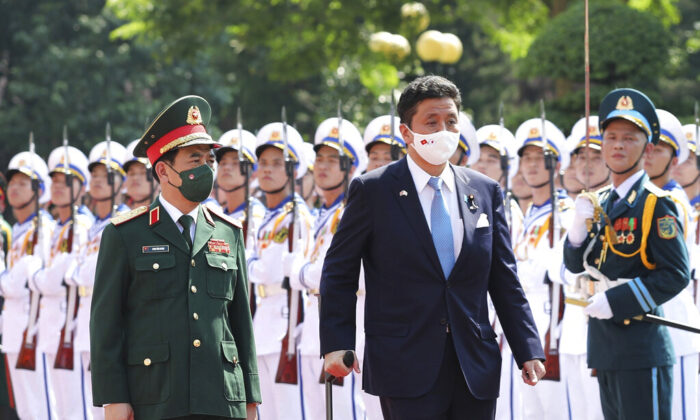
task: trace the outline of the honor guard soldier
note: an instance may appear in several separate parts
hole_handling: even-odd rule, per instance
[[[533,118],[522,123],[516,131],[515,137],[520,146],[517,153],[520,157],[519,167],[525,182],[530,188],[533,199],[524,215],[523,230],[514,243],[514,252],[518,266],[518,276],[531,308],[545,353],[552,365],[545,364],[550,374],[559,369],[558,353],[559,333],[562,320],[559,305],[563,305],[559,284],[551,282],[547,275],[547,268],[556,261],[562,266],[560,236],[570,223],[570,210],[573,204],[564,191],[556,190],[551,183],[559,171],[568,167],[569,157],[563,133],[550,121],[539,118]],[[545,376],[544,380],[536,388],[519,385],[523,402],[521,409],[524,419],[563,419],[567,411],[565,389],[559,378]],[[545,165],[546,153],[552,153],[555,159],[552,175]],[[556,196],[552,201],[552,190]]]
[[[479,150],[476,134],[476,130],[469,116],[468,116],[463,112],[459,112],[459,128],[460,134],[458,146],[456,151],[450,158],[450,163],[459,166],[469,166],[478,161],[480,149]]]
[[[597,380],[591,369],[587,366],[587,339],[588,318],[583,312],[583,308],[570,305],[565,308],[562,321],[559,350],[560,354],[561,377],[567,392],[567,404],[569,411],[583,418],[593,420],[603,418]],[[585,117],[575,123],[567,140],[567,148],[571,153],[571,162],[566,172],[575,176],[568,185],[574,184],[581,185],[581,192],[585,185],[590,185],[589,190],[596,190],[610,183],[610,170],[606,167],[601,155],[601,137],[597,116],[589,116],[588,137]],[[551,280],[563,283],[565,297],[584,298],[590,297],[585,286],[587,277],[574,274],[561,268],[561,251],[555,263],[547,272]]]
[[[73,352],[76,316],[78,300],[78,289],[72,278],[78,259],[87,243],[87,233],[94,220],[89,210],[80,204],[88,183],[88,159],[81,151],[67,144],[67,139],[65,144],[55,149],[50,153],[48,161],[49,174],[51,178],[51,202],[55,206],[57,218],[55,227],[50,239],[50,248],[45,267],[36,274],[33,282],[41,296],[40,303],[38,342],[38,350],[46,355],[48,376],[51,381],[56,398],[56,406],[59,419],[77,419],[92,418],[83,408],[87,406],[84,396],[82,372],[79,352]]]
[[[505,212],[510,231],[511,243],[515,242],[522,230],[523,222],[523,214],[517,202],[509,191],[510,182],[518,170],[517,144],[513,135],[507,128],[494,124],[481,127],[476,131],[476,138],[479,145],[479,159],[470,167],[500,183],[504,194]],[[517,377],[517,366],[500,324],[495,318],[495,310],[492,303],[489,299],[489,313],[492,324],[498,336],[499,346],[501,350],[502,362],[499,397],[497,401],[496,419],[519,419],[520,413],[513,413],[510,409],[520,406],[519,399],[519,387],[513,385]],[[504,171],[504,162],[507,166]]]
[[[3,215],[5,209],[7,184],[4,175],[0,174],[0,274],[6,270],[6,256],[11,246],[12,232],[12,227],[5,219]],[[5,355],[0,353],[0,418],[16,419],[16,413],[13,408],[15,403],[11,397],[11,383],[9,379],[8,369]],[[0,308],[4,299],[0,294]],[[0,325],[2,325],[2,317],[0,312]],[[1,340],[1,331],[0,333],[0,342]]]
[[[276,382],[281,355],[285,359],[294,352],[294,358],[285,360],[296,365],[296,348],[294,330],[300,322],[298,311],[291,310],[288,301],[294,297],[283,286],[283,280],[290,274],[284,272],[282,261],[289,250],[289,234],[292,233],[293,252],[303,255],[308,246],[312,221],[308,208],[300,196],[292,192],[293,180],[302,178],[307,168],[300,157],[302,140],[301,135],[292,127],[280,122],[265,125],[258,133],[255,152],[258,159],[256,177],[265,196],[266,213],[258,231],[254,252],[248,267],[258,301],[254,319],[261,388],[266,403],[260,406],[261,419],[302,419],[299,390],[296,384]],[[294,163],[294,173],[290,177],[285,168],[285,157]],[[287,344],[282,350],[282,338],[287,334]],[[301,309],[301,303],[297,300],[297,307]],[[293,328],[289,337],[291,322]]]
[[[392,141],[392,132],[391,115],[382,115],[372,120],[365,129],[363,138],[368,159],[367,171],[382,167],[392,162],[392,147],[394,148],[397,161],[402,158],[406,153],[406,145],[399,130],[400,120],[398,117],[394,117],[394,123],[393,144]]]
[[[124,189],[126,190],[124,204],[132,210],[141,206],[149,206],[158,192],[157,187],[158,185],[153,175],[151,165],[147,158],[134,156],[133,152],[139,141],[138,138],[127,145],[125,158],[122,167],[125,173]]]
[[[659,140],[660,128],[654,105],[644,94],[633,89],[617,89],[609,93],[602,101],[599,111],[603,157],[612,174],[612,187],[577,197],[574,220],[564,250],[566,267],[573,273],[586,272],[591,280],[588,285],[592,295],[584,312],[589,316],[588,341],[588,366],[597,370],[603,412],[606,419],[671,419],[674,353],[666,326],[630,319],[636,316],[648,313],[661,316],[663,312],[659,306],[687,287],[689,275],[687,252],[676,208],[668,194],[652,184],[643,169],[642,159]]]
[[[680,122],[674,115],[664,110],[656,109],[661,131],[659,141],[647,155],[645,161],[645,169],[654,185],[669,193],[669,197],[674,201],[679,215],[678,222],[682,228],[687,249],[692,250],[695,237],[691,221],[693,210],[682,186],[671,177],[671,171],[687,160],[689,153],[687,141]],[[700,346],[700,335],[670,328],[669,332],[676,358],[673,375],[673,401],[672,418],[683,418],[684,414],[689,418],[698,418],[698,384],[697,377]],[[692,325],[700,325],[700,314],[693,298],[695,284],[689,284],[686,288],[662,305],[664,315],[670,319]]]
[[[147,156],[162,190],[160,196],[148,207],[141,207],[113,218],[103,232],[97,264],[90,324],[92,384],[94,403],[98,405],[108,404],[105,409],[106,419],[206,418],[255,418],[255,404],[261,401],[258,383],[255,349],[247,293],[247,280],[242,232],[237,222],[200,204],[209,196],[213,185],[213,172],[206,162],[211,148],[217,146],[206,131],[211,111],[208,102],[197,96],[186,96],[175,101],[159,114],[142,137],[134,152],[137,157]]]
[[[318,383],[323,371],[323,364],[320,359],[318,296],[324,257],[343,214],[345,188],[356,173],[360,174],[366,166],[367,159],[361,134],[350,121],[344,120],[340,124],[338,118],[329,118],[322,122],[316,130],[313,149],[315,150],[314,179],[323,199],[323,204],[320,208],[313,229],[313,243],[305,255],[288,255],[283,262],[289,268],[291,285],[295,289],[305,291],[308,298],[299,346],[302,391],[304,414],[310,419],[323,419],[325,411],[324,400],[324,386]],[[333,395],[334,418],[343,419],[363,418],[364,414],[358,399],[360,387],[354,375],[346,379]],[[361,295],[358,299],[364,299],[364,289]]]
[[[300,179],[296,181],[296,191],[303,199],[307,205],[312,215],[315,219],[318,213],[319,201],[320,199],[316,191],[314,172],[315,155],[314,146],[310,143],[304,142],[302,143],[301,152],[302,158],[307,168],[304,176]]]
[[[257,167],[257,158],[255,154],[256,137],[248,131],[240,130],[242,134],[242,142],[239,138],[239,130],[235,129],[225,132],[219,139],[221,147],[215,150],[217,162],[217,172],[218,200],[225,214],[238,221],[242,226],[249,214],[250,220],[246,226],[246,250],[252,254],[257,231],[265,214],[265,207],[259,200],[250,194],[250,189],[246,189],[246,182],[250,185]],[[248,176],[244,175],[240,165],[248,165]],[[249,211],[246,202],[250,207]]]
[[[40,307],[40,294],[35,290],[34,277],[48,259],[50,241],[54,223],[49,214],[43,210],[36,211],[50,198],[50,180],[46,163],[32,151],[19,153],[11,159],[6,175],[8,182],[8,201],[17,222],[13,225],[11,247],[7,255],[7,268],[0,278],[0,287],[4,300],[2,315],[2,349],[6,356],[18,416],[22,419],[39,419],[56,418],[56,403],[52,385],[48,376],[50,367],[43,352],[37,351]]]

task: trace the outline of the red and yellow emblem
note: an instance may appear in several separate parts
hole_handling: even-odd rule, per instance
[[[632,100],[629,96],[623,96],[621,97],[620,97],[617,103],[616,108],[618,110],[633,110],[634,106]]]
[[[380,130],[380,134],[383,135],[387,135],[391,134],[391,126],[388,124],[383,124]]]
[[[530,129],[528,138],[535,138],[540,136],[540,133],[538,128],[536,127],[534,127]]]
[[[487,140],[496,141],[498,139],[496,133],[494,132],[490,132],[487,138]]]
[[[190,106],[189,110],[188,111],[186,122],[191,125],[203,124],[203,122],[199,108],[196,106]]]
[[[281,133],[278,131],[273,131],[270,135],[270,141],[277,141],[282,140]]]

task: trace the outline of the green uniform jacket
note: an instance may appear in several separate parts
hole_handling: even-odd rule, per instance
[[[594,226],[585,242],[579,248],[573,248],[567,239],[564,249],[564,258],[567,269],[575,273],[583,272],[583,254],[590,241],[596,241],[587,259],[588,264],[596,268],[611,280],[612,287],[605,292],[614,317],[605,321],[590,317],[588,333],[588,367],[606,370],[637,369],[672,365],[675,360],[673,347],[666,327],[644,322],[631,321],[627,326],[624,321],[640,314],[647,313],[663,316],[661,305],[680,292],[689,283],[689,267],[687,250],[684,244],[682,226],[677,220],[677,211],[675,205],[665,192],[654,186],[645,174],[633,185],[628,194],[607,213],[616,235],[622,242],[614,246],[617,251],[628,256],[617,255],[610,247],[604,253],[603,236],[605,222],[598,228]],[[658,197],[655,207],[649,210],[647,218],[651,221],[646,246],[642,246],[644,210],[647,197],[652,194]],[[610,187],[599,191],[599,198],[602,209],[607,209]],[[615,279],[634,279],[628,283],[617,285]],[[643,250],[646,255],[646,265],[642,258]],[[647,264],[656,264],[652,270]]]
[[[90,325],[93,402],[97,406],[110,403],[132,403],[136,420],[202,414],[238,418],[246,418],[246,403],[261,402],[251,315],[248,302],[246,265],[241,229],[230,219],[203,206],[199,208],[192,256],[185,239],[157,199],[148,210],[144,207],[113,219],[103,232],[96,270]]]

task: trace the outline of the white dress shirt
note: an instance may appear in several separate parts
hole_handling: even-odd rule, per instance
[[[166,211],[175,223],[178,229],[182,234],[184,227],[179,223],[179,219],[184,213],[182,212],[173,205],[166,200],[161,193],[159,197],[160,202]],[[191,216],[194,222],[190,229],[190,237],[192,242],[194,242],[194,237],[196,230],[196,225],[199,207],[199,205],[187,214]]]
[[[443,198],[445,202],[447,210],[450,216],[452,228],[455,262],[461,249],[464,233],[464,225],[460,215],[459,205],[457,196],[455,179],[453,171],[448,162],[443,171],[439,177],[443,180],[441,189]],[[432,229],[431,224],[431,208],[435,190],[427,184],[431,176],[426,172],[412,159],[410,155],[407,155],[407,161],[409,170],[413,179],[422,209],[429,229]]]
[[[613,188],[618,195],[618,197],[614,204],[616,204],[621,200],[625,198],[634,184],[644,175],[644,170],[639,170],[624,181],[620,185],[616,187],[613,184]]]

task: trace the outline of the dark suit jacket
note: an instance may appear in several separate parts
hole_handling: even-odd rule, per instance
[[[453,166],[461,217],[464,223],[464,237],[461,250],[449,278],[445,279],[405,157],[401,161],[368,173],[353,181],[350,187],[347,207],[326,256],[321,283],[320,337],[322,354],[355,347],[355,307],[361,259],[364,264],[366,287],[365,326],[366,341],[363,376],[364,389],[371,394],[397,398],[410,398],[425,394],[435,383],[443,357],[449,324],[463,374],[471,392],[479,399],[494,399],[498,397],[501,359],[495,333],[488,320],[487,291],[490,295],[516,360],[520,366],[527,360],[544,358],[537,330],[527,301],[516,276],[516,268],[503,207],[503,196],[497,183],[470,169]],[[489,226],[476,228],[477,221],[483,212],[488,218]],[[468,196],[472,196],[477,208],[469,209]]]
[[[136,209],[130,214],[115,218],[104,230],[97,263],[90,323],[93,402],[97,405],[124,402],[132,403],[136,419],[157,419],[197,414],[241,418],[246,417],[246,403],[261,402],[254,340],[247,293],[247,274],[241,230],[228,218],[200,206],[192,253],[172,218],[156,199],[150,210]]]

